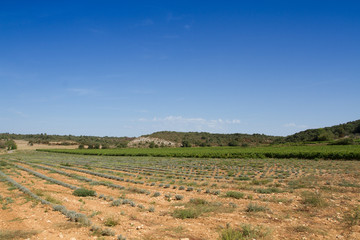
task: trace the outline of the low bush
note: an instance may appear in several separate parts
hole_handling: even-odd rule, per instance
[[[247,225],[243,225],[239,228],[233,228],[228,225],[221,231],[220,236],[220,240],[238,240],[257,239],[263,239],[267,237],[271,234],[270,230],[262,226],[255,226],[255,227],[249,224],[245,224]]]
[[[325,199],[324,199],[320,193],[321,192],[313,192],[305,191],[301,193],[302,197],[302,203],[306,205],[309,205],[313,207],[324,207],[328,206],[328,204]]]
[[[92,196],[96,196],[96,192],[93,190],[91,190],[83,188],[79,188],[79,189],[74,190],[73,195],[81,197]]]
[[[112,227],[118,225],[119,221],[119,220],[113,217],[109,217],[104,220],[104,225],[108,227]]]
[[[244,193],[233,191],[230,191],[226,192],[226,197],[228,197],[238,199],[244,198],[245,194],[244,196]]]
[[[177,209],[173,212],[172,216],[176,218],[184,219],[189,218],[198,218],[196,217],[200,216],[201,212],[194,208],[190,208],[186,209]]]
[[[256,204],[250,203],[249,203],[246,209],[246,212],[265,212],[269,211],[269,208],[268,207],[259,205],[255,203]]]

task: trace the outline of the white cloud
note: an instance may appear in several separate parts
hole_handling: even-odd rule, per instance
[[[180,116],[168,116],[163,118],[155,117],[151,119],[142,118],[138,119],[139,122],[146,123],[153,123],[159,126],[155,126],[164,130],[187,131],[222,131],[227,128],[231,125],[241,124],[241,121],[237,119],[227,120],[219,119],[215,119],[193,118],[187,118]]]

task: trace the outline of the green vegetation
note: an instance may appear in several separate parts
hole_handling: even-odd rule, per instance
[[[221,231],[219,240],[237,240],[258,239],[264,239],[270,236],[270,230],[265,228],[261,226],[257,226],[255,227],[249,224],[245,224],[240,227],[242,228],[233,228],[229,226],[231,225],[227,225],[226,228]]]
[[[74,190],[73,195],[81,197],[92,196],[96,196],[96,192],[93,190],[91,190],[83,188],[79,188],[79,189]]]
[[[12,140],[25,140],[29,142],[29,145],[38,144],[63,145],[75,145],[80,144],[83,148],[84,145],[92,147],[101,147],[105,149],[110,147],[115,148],[119,148],[126,147],[128,142],[134,139],[129,137],[110,137],[84,136],[62,135],[49,135],[45,133],[37,134],[20,134],[0,133],[0,139]],[[0,148],[1,146],[1,140],[0,142]]]
[[[104,220],[104,225],[108,227],[112,227],[117,225],[119,224],[119,220],[114,217],[109,217]]]
[[[358,206],[356,207],[344,215],[344,220],[347,226],[351,227],[360,224],[360,206]]]
[[[269,211],[269,208],[265,206],[259,205],[255,203],[249,203],[246,209],[246,212],[265,212]]]
[[[262,134],[242,134],[238,133],[230,134],[216,134],[204,132],[185,132],[163,131],[141,136],[144,137],[155,138],[173,142],[185,148],[194,147],[202,147],[227,146],[237,148],[245,148],[257,146],[263,146],[284,144],[291,145],[317,144],[340,145],[359,145],[360,127],[360,120],[323,128],[306,130],[286,137],[274,136],[270,136]],[[61,135],[33,134],[24,135],[18,134],[0,133],[0,139],[5,139],[0,141],[0,148],[5,148],[16,149],[16,145],[5,146],[5,141],[9,141],[16,140],[26,140],[31,145],[38,143],[53,145],[79,145],[79,149],[103,149],[126,148],[128,143],[136,138],[132,137],[108,137]],[[154,149],[168,147],[162,144],[152,141],[147,144],[141,144],[137,146],[150,148]]]
[[[216,134],[204,132],[184,132],[164,131],[156,132],[149,135],[145,135],[142,137],[147,137],[163,139],[172,142],[181,143],[183,147],[200,146],[200,147],[219,146],[242,146],[262,144],[266,144],[271,143],[275,141],[280,141],[283,137],[268,136],[263,134],[241,134],[237,133],[233,134]]]
[[[234,208],[232,207],[226,207],[221,204],[222,203],[216,202],[209,202],[203,199],[197,198],[192,198],[188,203],[184,204],[185,208],[186,209],[175,209],[173,213],[172,214],[173,217],[182,219],[189,218],[196,218],[205,213],[214,212],[232,212]]]
[[[314,146],[279,146],[257,147],[251,147],[247,148],[239,147],[215,147],[193,148],[167,148],[133,149],[44,149],[39,151],[88,155],[120,156],[145,156],[168,157],[185,157],[208,158],[288,158],[311,159],[329,159],[360,160],[360,145],[322,146],[316,145]]]
[[[226,197],[228,197],[238,199],[244,198],[245,194],[240,192],[233,191],[229,191],[227,192],[226,193]]]
[[[177,209],[172,213],[173,217],[182,219],[191,218],[197,218],[201,213],[202,212],[197,209],[193,208],[188,208],[190,209]]]
[[[354,137],[360,133],[360,120],[356,120],[358,121],[354,121],[334,126],[317,129],[311,129],[303,131],[287,137],[282,142],[301,142],[322,141],[330,141],[336,139],[340,139],[346,137],[346,136],[350,137]],[[348,139],[344,143],[346,145],[350,143]]]
[[[302,200],[303,204],[308,205],[314,207],[324,207],[328,205],[327,201],[324,199],[320,192],[313,192],[306,191],[302,192]]]
[[[14,150],[17,149],[17,145],[16,145],[15,141],[10,139],[11,140],[0,140],[0,149]]]
[[[33,235],[37,235],[39,232],[40,231],[32,230],[0,230],[0,239],[8,240],[15,239],[24,239],[32,237]]]

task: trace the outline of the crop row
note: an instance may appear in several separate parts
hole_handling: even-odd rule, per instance
[[[18,183],[9,177],[1,171],[0,172],[0,176],[1,176],[8,182],[17,188],[24,193],[28,195],[34,199],[39,201],[43,204],[52,206],[54,211],[59,211],[64,215],[70,219],[68,220],[75,222],[79,222],[85,225],[91,225],[91,221],[85,215],[71,210],[67,210],[65,206],[60,205],[56,205],[40,197],[32,192],[27,188]]]
[[[289,158],[312,159],[320,158],[323,159],[360,160],[360,146],[355,145],[351,146],[286,146],[276,147],[272,146],[266,147],[250,147],[246,148],[236,147],[216,147],[194,148],[169,148],[147,149],[42,149],[41,151],[87,155],[124,156],[144,156],[167,157],[184,157],[207,158]]]

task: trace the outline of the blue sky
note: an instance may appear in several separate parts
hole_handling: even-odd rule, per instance
[[[137,136],[163,130],[176,131],[204,131],[218,133],[260,133],[285,136],[309,128],[329,126],[359,119],[360,83],[360,2],[324,0],[302,1],[109,1],[14,1],[0,1],[0,132],[116,136]]]

